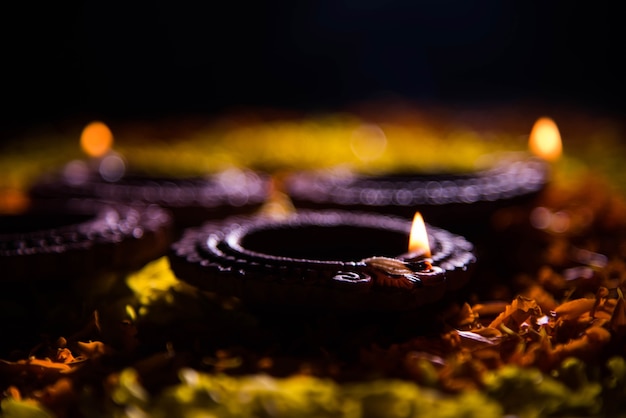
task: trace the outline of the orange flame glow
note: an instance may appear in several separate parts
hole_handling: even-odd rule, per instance
[[[96,121],[88,124],[83,130],[80,139],[81,147],[86,154],[93,157],[100,157],[107,153],[111,149],[113,142],[113,136],[111,131],[106,124]]]
[[[423,252],[425,257],[430,257],[431,253],[428,236],[423,218],[420,212],[416,212],[413,221],[409,239],[409,252]]]
[[[531,131],[529,139],[529,147],[532,153],[548,161],[556,161],[562,155],[562,144],[560,132],[555,122],[551,118],[543,117],[536,121]]]

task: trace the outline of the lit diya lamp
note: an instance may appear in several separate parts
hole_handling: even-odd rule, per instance
[[[557,126],[547,118],[542,118],[533,130],[530,146],[533,156],[526,152],[499,153],[485,156],[477,163],[479,169],[468,172],[421,173],[414,172],[406,173],[402,172],[377,175],[367,175],[344,169],[301,171],[292,174],[285,179],[285,189],[296,207],[311,209],[339,209],[382,212],[409,218],[417,210],[423,213],[432,223],[449,228],[468,227],[468,221],[484,221],[498,208],[529,202],[545,188],[550,176],[550,166],[547,162],[559,157],[561,149]]]
[[[169,210],[173,213],[175,223],[180,227],[200,224],[208,219],[223,217],[227,215],[249,213],[261,207],[266,198],[269,180],[254,171],[233,168],[199,177],[160,177],[143,174],[128,173],[126,158],[112,150],[113,136],[109,128],[101,122],[93,122],[86,126],[82,133],[80,142],[83,150],[91,159],[87,161],[73,161],[67,164],[60,173],[55,173],[41,178],[31,189],[31,196],[36,199],[64,198],[68,197],[87,198],[95,198],[115,202],[141,202],[145,204],[156,204]]]
[[[186,230],[181,239],[173,244],[170,254],[171,266],[177,277],[201,289],[238,297],[250,305],[265,307],[293,307],[353,311],[405,311],[440,300],[447,291],[460,289],[469,279],[470,271],[476,260],[472,251],[473,247],[465,238],[425,224],[419,214],[415,218],[415,224],[402,218],[378,214],[337,211],[302,211],[279,218],[262,216],[236,217]]]
[[[87,199],[70,199],[66,201],[55,201],[33,204],[21,213],[0,215],[0,280],[7,282],[16,280],[40,281],[90,276],[105,271],[131,270],[165,254],[172,240],[172,223],[170,214],[161,208],[154,206],[110,204]]]

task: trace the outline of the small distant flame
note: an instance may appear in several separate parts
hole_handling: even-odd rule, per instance
[[[85,153],[92,157],[101,157],[107,153],[111,149],[113,142],[113,136],[111,131],[106,124],[96,121],[88,124],[83,130],[80,139],[81,147]]]
[[[420,212],[416,212],[413,221],[410,235],[409,240],[409,253],[422,252],[425,257],[431,257],[431,251],[429,243],[428,236],[423,218]]]
[[[532,153],[548,161],[556,161],[562,155],[562,144],[560,132],[555,122],[551,118],[543,117],[536,121],[531,131],[529,139],[529,147]]]

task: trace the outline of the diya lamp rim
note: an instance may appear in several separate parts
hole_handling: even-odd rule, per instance
[[[245,181],[234,188],[226,187],[220,176],[230,170],[225,169],[210,173],[187,176],[152,175],[139,171],[127,171],[119,179],[112,181],[105,178],[96,170],[88,169],[84,177],[74,180],[65,171],[44,173],[33,185],[29,193],[35,197],[63,196],[76,194],[80,197],[105,200],[127,204],[135,201],[176,206],[197,204],[203,206],[210,200],[217,205],[228,204],[232,198],[242,195],[246,195],[246,203],[260,203],[266,200],[268,195],[270,176],[265,173],[246,168],[236,168],[245,177]],[[69,162],[65,167],[73,163]]]
[[[513,198],[532,194],[544,189],[551,179],[551,166],[545,160],[526,151],[511,151],[485,154],[481,159],[492,157],[495,161],[473,171],[445,172],[396,172],[392,171],[375,174],[362,173],[342,167],[338,170],[331,168],[297,171],[292,173],[285,181],[287,191],[294,199],[322,203],[331,203],[343,206],[354,204],[364,204],[369,207],[386,206],[412,206],[417,205],[440,206],[451,204],[468,204],[493,201],[506,201]]]

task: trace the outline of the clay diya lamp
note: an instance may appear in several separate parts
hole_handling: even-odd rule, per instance
[[[0,357],[6,359],[21,351],[27,353],[43,341],[69,335],[84,326],[93,316],[93,312],[110,303],[112,295],[119,297],[124,288],[120,285],[126,272],[138,269],[146,263],[165,254],[174,237],[170,213],[156,206],[125,205],[105,203],[81,198],[33,204],[21,213],[0,216],[0,281],[2,288],[0,295],[0,309],[4,321],[2,342],[0,340]]]
[[[175,225],[180,228],[200,224],[206,220],[220,218],[230,215],[252,213],[262,206],[266,199],[269,187],[269,177],[251,170],[232,168],[198,177],[179,177],[157,176],[132,172],[123,156],[111,150],[112,134],[106,125],[95,121],[86,127],[81,137],[81,144],[91,159],[84,161],[80,160],[69,162],[61,171],[42,176],[31,188],[30,195],[34,200],[72,197],[81,198],[94,198],[113,202],[155,204],[172,211]]]
[[[531,203],[544,190],[550,179],[550,165],[548,161],[556,152],[560,152],[560,136],[557,144],[552,143],[553,136],[548,131],[548,144],[540,138],[530,145],[532,152],[514,152],[486,155],[473,171],[425,173],[409,172],[393,172],[377,175],[363,174],[344,169],[316,170],[291,173],[284,181],[286,191],[296,207],[306,209],[333,209],[366,211],[393,214],[409,218],[418,210],[432,223],[471,238],[483,233],[490,220],[491,215],[501,208]]]
[[[473,247],[465,238],[423,223],[418,216],[413,231],[411,222],[402,218],[379,214],[338,211],[302,211],[278,219],[265,216],[236,217],[186,230],[182,238],[173,244],[170,254],[171,266],[177,277],[203,290],[239,297],[247,304],[264,308],[287,307],[301,309],[323,309],[341,311],[406,311],[440,300],[447,292],[462,288],[467,282],[476,259],[472,251]]]
[[[37,281],[86,277],[105,271],[134,270],[149,261],[165,254],[172,240],[172,225],[171,216],[167,211],[155,206],[113,204],[83,199],[69,199],[61,201],[49,201],[44,204],[40,202],[34,204],[21,213],[0,215],[0,268],[2,281],[24,280]]]

